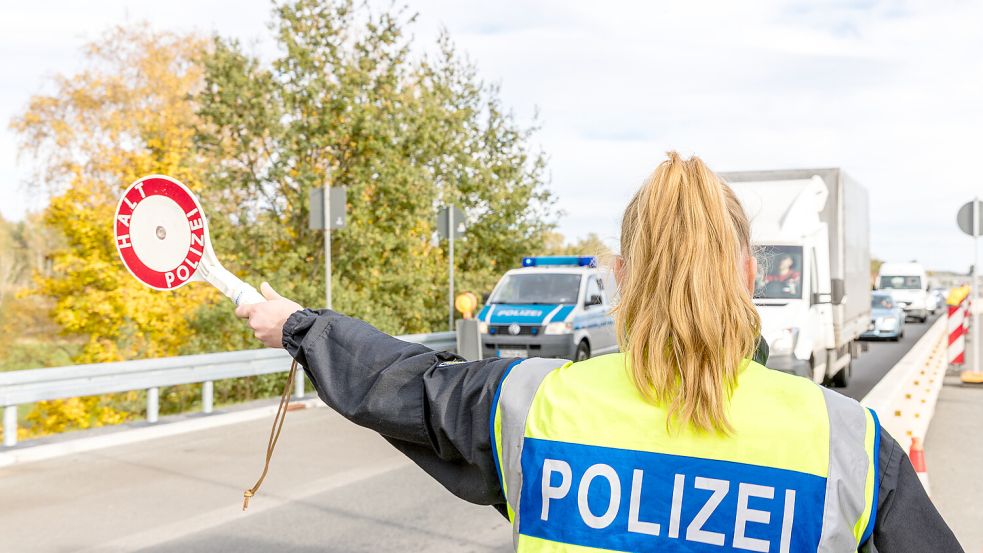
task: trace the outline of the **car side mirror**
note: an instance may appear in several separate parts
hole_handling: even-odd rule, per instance
[[[599,294],[594,294],[589,297],[585,305],[587,306],[600,305],[602,304],[602,298]]]
[[[482,294],[482,304],[487,304],[490,298],[491,292],[487,292]]]

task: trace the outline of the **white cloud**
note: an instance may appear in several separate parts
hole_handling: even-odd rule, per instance
[[[526,122],[538,106],[544,130],[535,139],[550,156],[551,185],[565,214],[560,230],[572,237],[594,231],[614,241],[623,204],[668,148],[697,153],[718,170],[827,166],[842,166],[869,189],[872,202],[872,245],[875,255],[890,259],[920,259],[932,267],[965,269],[973,258],[968,241],[953,225],[957,207],[981,190],[976,163],[983,117],[983,36],[977,31],[983,8],[979,2],[812,1],[682,2],[509,1],[470,3],[448,0],[422,0],[410,4],[421,16],[414,33],[422,43],[430,43],[440,27],[446,27],[488,80],[501,83],[504,100]],[[0,118],[10,118],[38,88],[43,75],[71,70],[81,39],[122,20],[148,19],[161,28],[216,30],[251,40],[264,36],[270,8],[266,2],[172,2],[164,9],[148,3],[103,2],[98,13],[68,2],[5,9],[5,23],[0,23]],[[9,132],[0,133],[0,193],[12,197],[13,149]],[[6,217],[23,209],[24,201],[0,205]]]

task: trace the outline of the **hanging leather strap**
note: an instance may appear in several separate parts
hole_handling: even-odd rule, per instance
[[[296,374],[298,364],[295,359],[292,364],[271,430],[268,443],[263,471],[254,486],[244,492],[243,507],[243,511],[247,510],[250,498],[255,495],[266,477],[274,450],[282,429],[287,411],[289,400]]]

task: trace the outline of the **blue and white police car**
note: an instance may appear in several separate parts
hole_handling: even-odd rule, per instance
[[[485,357],[558,357],[578,361],[597,355],[617,351],[618,347],[612,318],[610,312],[616,291],[613,275],[609,269],[598,267],[594,256],[541,256],[523,258],[521,268],[508,271],[497,284],[477,318]]]

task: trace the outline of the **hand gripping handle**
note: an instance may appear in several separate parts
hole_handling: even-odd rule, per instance
[[[242,281],[237,277],[233,277],[240,281],[239,282],[240,286],[236,292],[228,297],[232,299],[236,306],[247,304],[253,304],[267,301],[254,287]]]

